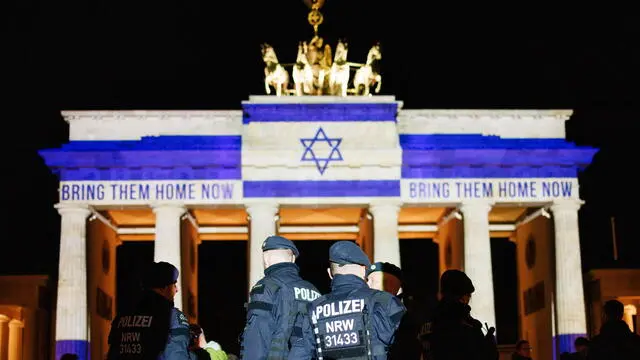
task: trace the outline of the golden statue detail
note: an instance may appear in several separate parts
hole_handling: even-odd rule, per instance
[[[270,87],[274,87],[277,96],[288,95],[287,91],[289,82],[289,74],[279,62],[272,46],[266,43],[262,45],[262,56],[266,66],[264,70],[265,78],[264,80],[265,90],[267,94],[271,93]]]
[[[324,95],[327,87],[328,76],[327,76],[331,66],[331,47],[327,44],[323,44],[323,39],[316,34],[308,45],[306,55],[313,72],[314,78],[314,88],[313,95]]]
[[[350,67],[347,61],[348,46],[347,42],[343,40],[339,40],[336,49],[334,60],[329,72],[329,93],[332,95],[343,96],[347,96],[348,92],[348,87],[350,76]]]
[[[370,95],[370,87],[376,84],[375,93],[379,93],[382,81],[381,75],[375,70],[374,64],[381,59],[381,54],[380,45],[376,43],[369,51],[366,63],[356,71],[353,82],[355,95],[362,95],[366,96]]]
[[[381,76],[375,69],[374,63],[381,59],[380,47],[376,44],[370,51],[365,64],[347,62],[348,45],[344,39],[337,42],[335,57],[332,57],[332,50],[329,44],[325,44],[323,38],[318,35],[318,27],[323,21],[323,15],[319,10],[324,4],[324,0],[303,0],[311,10],[308,15],[308,23],[313,26],[314,36],[308,43],[304,41],[299,43],[296,61],[294,64],[280,64],[272,47],[263,43],[263,59],[265,63],[265,90],[267,94],[271,94],[271,87],[274,88],[277,96],[295,95],[293,96],[323,95],[346,96],[349,94],[367,96],[371,96],[370,87],[376,84],[375,93],[380,92],[381,82]],[[354,88],[348,89],[352,67],[357,69],[353,81]],[[289,88],[289,74],[284,67],[292,67],[293,89]]]

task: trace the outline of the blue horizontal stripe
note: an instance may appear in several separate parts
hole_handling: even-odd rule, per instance
[[[139,140],[116,140],[84,141],[72,141],[62,146],[60,151],[100,151],[145,150],[241,150],[241,136],[171,136],[151,136],[143,137]]]
[[[101,181],[124,180],[231,180],[241,180],[242,172],[240,167],[227,168],[221,167],[201,168],[177,167],[175,168],[88,168],[77,168],[59,169],[57,172],[61,181]]]
[[[79,360],[90,360],[89,347],[89,341],[85,340],[57,340],[55,348],[55,360],[59,360],[64,354],[74,354],[78,356]]]
[[[400,180],[378,180],[344,181],[244,181],[243,186],[244,198],[251,198],[280,197],[286,198],[295,197],[391,197],[400,196]]]
[[[241,136],[158,136],[156,137],[144,137],[140,140],[112,141],[72,141],[57,149],[46,149],[39,152],[45,162],[62,181],[113,180],[148,180],[241,179]]]
[[[252,122],[325,122],[348,121],[391,121],[395,122],[398,108],[396,103],[346,103],[344,104],[243,104],[243,124],[248,124]]]
[[[458,149],[577,149],[579,147],[572,143],[566,141],[562,138],[502,138],[498,136],[488,136],[476,134],[436,134],[432,135],[414,134],[399,134],[399,140],[402,148],[406,150]]]
[[[460,166],[456,167],[402,167],[402,179],[434,179],[477,178],[572,178],[578,175],[578,168],[574,166],[568,166],[562,167],[558,166],[538,167],[521,166],[507,167],[499,167],[495,166],[479,167]]]
[[[586,148],[588,149],[530,149],[526,150],[514,149],[461,149],[439,150],[403,150],[403,167],[440,167],[463,166],[528,166],[532,167],[541,166],[577,166],[588,165],[597,151],[596,149]]]
[[[242,173],[241,136],[155,136],[133,141],[73,141],[57,149],[47,149],[40,152],[46,163],[63,181],[154,180],[241,179]],[[577,146],[562,139],[504,139],[497,136],[469,135],[413,135],[402,134],[400,140],[403,150],[402,178],[506,178],[575,177],[578,171],[590,163],[597,149]],[[281,105],[245,105],[263,108],[267,106],[301,108],[309,110],[315,106],[318,113],[327,114],[322,110],[326,107],[337,109],[356,105],[366,108],[383,108],[389,104],[285,104]],[[352,108],[350,113],[358,113]]]
[[[156,167],[164,168],[179,167],[190,167],[194,168],[205,167],[241,167],[241,150],[185,150],[163,151],[159,150],[151,151],[86,151],[72,152],[56,150],[44,150],[39,153],[50,168],[80,168],[84,167],[97,168],[115,168],[124,167],[133,168]]]
[[[574,345],[575,341],[578,337],[585,337],[586,339],[586,334],[559,334],[553,337],[553,344],[555,348],[554,358],[560,354],[565,352],[572,353],[575,347]]]
[[[108,169],[100,168],[69,168],[67,169],[58,169],[54,171],[61,181],[98,181],[131,180],[241,180],[241,168],[202,168],[198,169],[188,168],[145,168],[141,169],[115,168]],[[558,178],[575,177],[579,174],[577,167],[464,167],[438,168],[402,168],[402,179],[483,178]]]

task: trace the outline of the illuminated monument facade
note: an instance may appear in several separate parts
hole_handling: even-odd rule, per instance
[[[93,359],[107,352],[106,336],[115,310],[115,249],[122,241],[154,241],[154,259],[168,261],[181,268],[181,295],[176,301],[193,321],[197,318],[197,277],[215,274],[198,274],[197,253],[200,241],[230,240],[247,241],[248,287],[262,277],[261,244],[266,236],[278,233],[296,240],[354,240],[376,261],[387,261],[402,265],[398,243],[404,239],[436,239],[440,250],[440,270],[459,267],[468,273],[478,288],[472,300],[473,313],[493,326],[495,318],[490,238],[509,238],[517,244],[520,337],[529,339],[541,358],[551,358],[552,350],[571,350],[574,337],[587,333],[578,230],[579,197],[577,171],[589,163],[596,150],[578,147],[565,141],[564,125],[571,111],[505,110],[403,110],[394,97],[253,96],[235,111],[92,111],[62,112],[70,127],[70,142],[59,148],[40,152],[48,165],[60,178],[61,248],[55,330],[57,355],[69,350],[83,354],[90,348]]]
[[[537,357],[549,359],[560,351],[572,351],[574,339],[587,333],[578,229],[578,170],[589,164],[596,150],[565,142],[565,123],[571,111],[505,110],[401,110],[402,104],[391,96],[369,96],[379,91],[382,79],[375,64],[382,57],[379,44],[371,46],[365,64],[347,62],[348,44],[339,41],[334,52],[317,33],[323,17],[319,10],[324,1],[309,0],[309,22],[314,28],[314,38],[299,44],[296,64],[280,64],[272,46],[262,44],[266,92],[276,96],[251,96],[238,111],[85,111],[62,113],[70,128],[70,142],[59,148],[40,152],[47,164],[60,178],[60,201],[56,206],[61,216],[60,259],[55,328],[56,357],[68,351],[98,360],[106,353],[109,324],[115,313],[115,248],[124,241],[154,241],[154,259],[168,261],[181,269],[181,295],[175,300],[193,322],[198,320],[198,246],[202,241],[235,240],[247,242],[248,288],[262,277],[261,244],[268,235],[280,234],[294,240],[354,240],[374,260],[402,264],[399,242],[405,239],[434,239],[439,245],[439,271],[453,268],[464,269],[477,286],[471,305],[475,316],[494,327],[496,322],[492,272],[491,238],[511,238],[517,245],[520,336],[535,346]]]

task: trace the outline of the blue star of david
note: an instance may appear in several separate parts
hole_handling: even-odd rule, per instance
[[[331,161],[343,161],[343,158],[338,147],[342,143],[342,138],[329,138],[326,134],[324,130],[320,127],[313,138],[301,138],[300,141],[305,149],[301,159],[301,161],[311,161],[315,162],[317,168],[321,175],[323,175]],[[314,145],[323,143],[324,141],[331,148],[323,151],[317,147],[314,150]]]

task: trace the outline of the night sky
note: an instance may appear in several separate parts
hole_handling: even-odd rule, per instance
[[[35,151],[67,142],[68,129],[59,112],[64,109],[235,109],[251,94],[263,94],[263,66],[259,43],[267,42],[273,45],[281,62],[294,62],[298,41],[311,39],[312,31],[306,20],[307,9],[302,1],[92,1],[44,2],[25,0],[3,4],[0,21],[5,34],[2,45],[0,86],[4,87],[4,184],[3,248],[0,274],[44,273],[56,278],[60,219],[53,208],[57,198],[57,183]],[[322,10],[326,19],[319,32],[333,47],[339,37],[349,40],[349,61],[364,62],[368,48],[378,40],[382,45],[383,94],[394,95],[408,108],[473,108],[574,109],[574,115],[567,123],[567,140],[599,148],[591,166],[580,175],[581,197],[587,202],[580,211],[583,265],[585,270],[601,267],[640,267],[640,242],[631,228],[637,217],[632,199],[639,198],[635,178],[638,113],[640,74],[640,28],[636,11],[621,8],[610,9],[518,7],[506,8],[447,8],[415,1],[328,0]],[[245,264],[227,264],[221,254],[245,254],[239,243],[208,243],[201,250],[201,274],[214,269],[233,269],[238,276],[223,280],[221,274],[201,281],[201,321],[206,329],[230,348],[237,326],[224,330],[217,306],[237,306],[246,275]],[[436,254],[437,248],[428,241],[403,243],[403,253]],[[131,254],[148,252],[148,246],[131,244],[119,250],[121,266],[131,266]],[[309,260],[301,264],[304,273],[322,283],[324,275],[310,269],[326,266]],[[620,259],[612,259],[611,216],[615,217]],[[329,242],[309,242],[306,251],[325,251]],[[435,272],[424,267],[420,274],[432,285]],[[513,251],[507,244],[494,251]],[[428,263],[423,257],[415,263]]]

